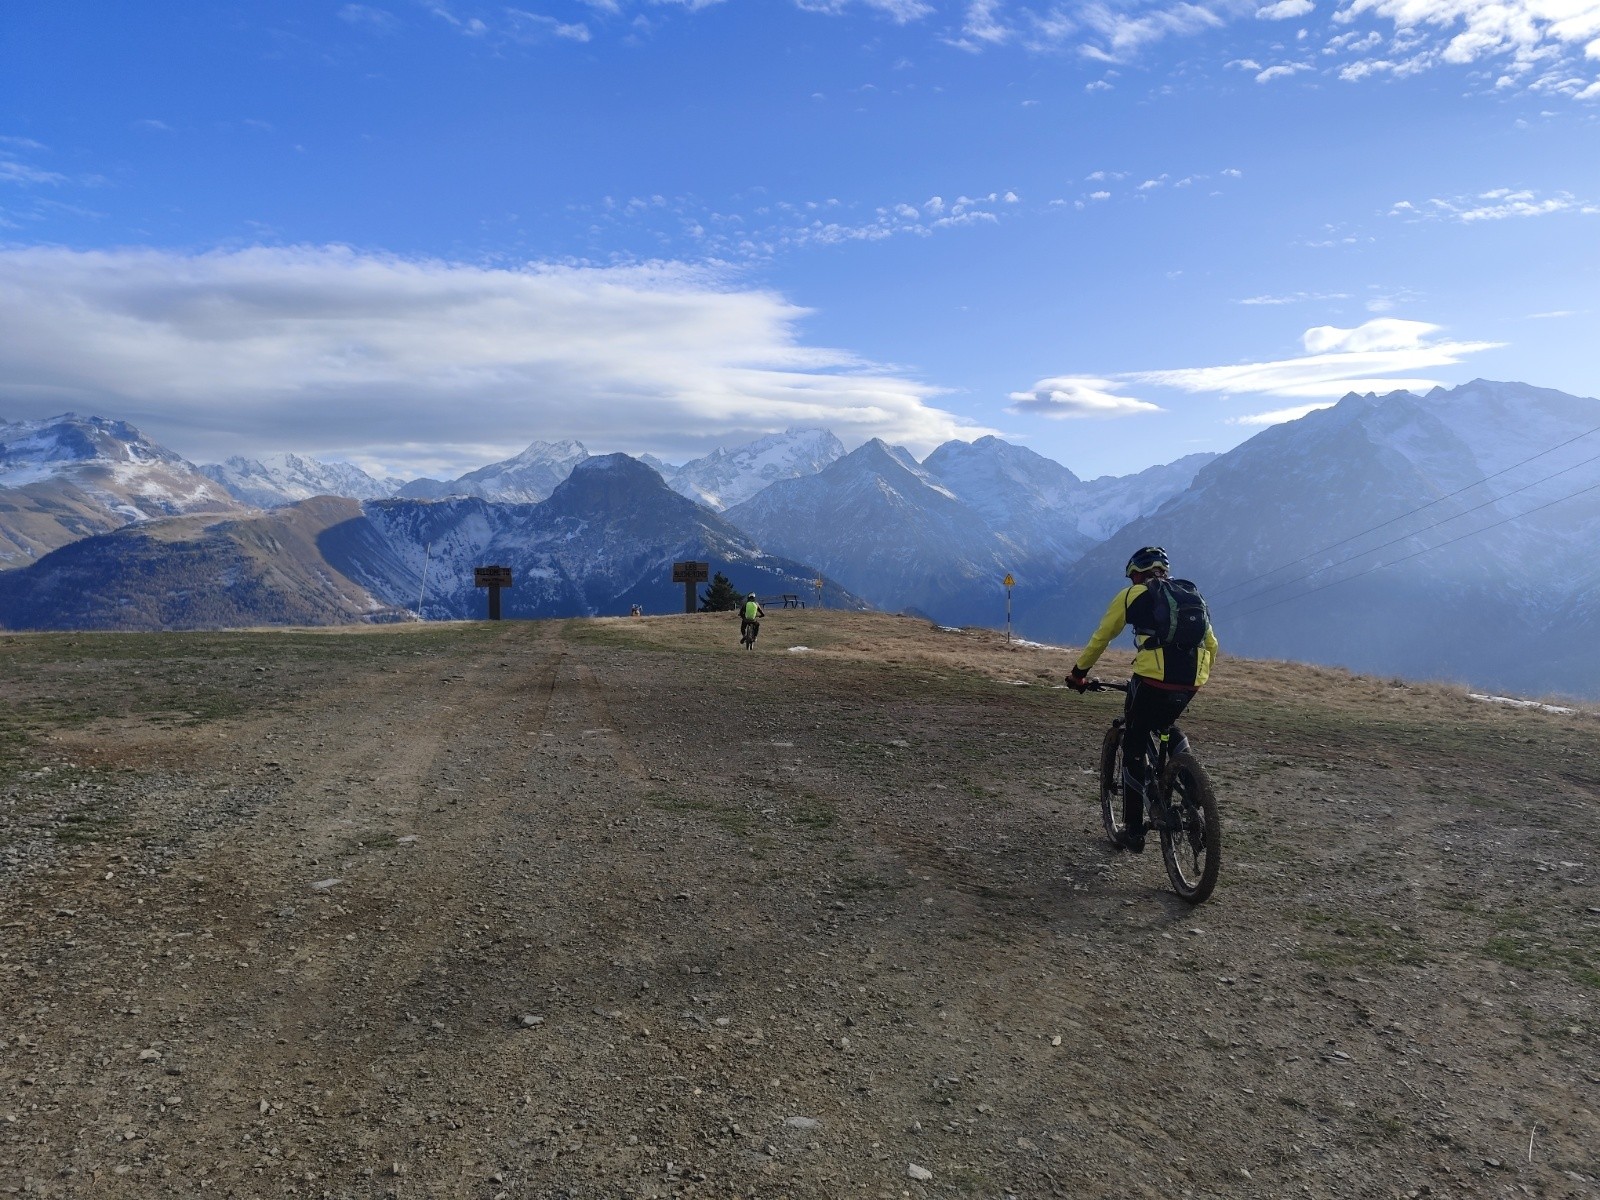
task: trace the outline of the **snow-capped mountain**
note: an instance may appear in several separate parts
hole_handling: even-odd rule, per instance
[[[1598,614],[1583,601],[1600,587],[1594,547],[1600,544],[1600,472],[1590,460],[1600,454],[1600,402],[1524,385],[1480,381],[1427,394],[1348,395],[1337,405],[1265,431],[1201,469],[1190,488],[1156,513],[1131,523],[1073,565],[1060,594],[1020,610],[1017,622],[1036,637],[1081,642],[1120,583],[1126,555],[1142,544],[1165,545],[1177,574],[1196,580],[1208,598],[1225,651],[1325,662],[1407,677],[1459,679],[1487,686],[1600,695],[1600,642],[1573,633]]]
[[[764,549],[816,565],[877,606],[893,610],[915,609],[943,622],[993,622],[1004,606],[1000,583],[1008,571],[1029,571],[1018,563],[1017,549],[991,530],[982,517],[924,470],[906,450],[873,439],[814,475],[774,483],[725,514],[730,522],[749,533]]]
[[[229,494],[243,503],[262,508],[272,508],[323,495],[360,499],[375,499],[391,495],[403,484],[395,479],[376,479],[354,465],[342,462],[328,462],[291,453],[277,453],[255,459],[233,456],[218,464],[206,464],[199,467],[200,472],[224,487]]]
[[[1216,455],[1200,454],[1125,477],[1103,477],[1085,482],[1059,463],[990,435],[970,443],[954,441],[943,444],[923,461],[922,468],[983,518],[988,527],[1016,548],[1020,561],[1053,559],[1070,563],[1129,520],[1152,512],[1189,486],[1196,472]]]
[[[670,483],[682,468],[678,466],[667,462],[649,453],[644,453],[636,456],[638,460],[655,470],[661,475],[664,480]]]
[[[844,456],[844,447],[830,431],[811,428],[792,428],[781,434],[768,435],[740,447],[717,449],[710,454],[684,464],[665,477],[674,490],[714,510],[723,511],[746,500],[777,481],[813,475]]]
[[[1084,482],[1060,463],[990,435],[969,443],[954,440],[938,447],[923,463],[923,469],[982,516],[989,527],[1032,556],[1052,555],[1071,561],[1136,517],[1152,513],[1189,486],[1197,472],[1217,455],[1197,454],[1129,476],[1107,476]]]
[[[6,507],[0,525],[0,568],[18,567],[75,540],[134,522],[187,513],[239,511],[243,506],[186,460],[153,442],[128,423],[68,414],[44,420],[0,423],[0,499]]]
[[[394,493],[403,498],[424,499],[441,499],[455,497],[474,497],[503,503],[536,503],[547,499],[576,466],[590,457],[586,448],[574,439],[555,442],[535,441],[513,458],[490,464],[448,482],[426,479],[413,480],[403,485]]]
[[[670,582],[673,561],[704,560],[737,586],[766,595],[810,592],[816,569],[766,554],[720,517],[669,490],[655,471],[623,454],[588,459],[542,504],[502,504],[471,497],[433,503],[393,499],[365,503],[327,496],[222,521],[189,516],[81,539],[28,568],[0,575],[0,613],[7,628],[198,628],[260,624],[320,624],[408,619],[419,603],[430,620],[483,617],[486,595],[473,586],[473,567],[492,564],[511,566],[515,584],[503,594],[502,615],[527,618],[627,613],[636,602],[652,613],[682,612],[683,586]],[[832,606],[864,608],[863,603],[831,579],[826,590]]]
[[[671,563],[686,559],[705,561],[740,588],[767,595],[808,592],[816,569],[766,553],[721,517],[670,490],[654,470],[627,455],[615,454],[586,458],[541,505],[504,505],[469,499],[431,503],[391,500],[367,504],[365,528],[352,526],[340,542],[324,547],[333,566],[390,603],[412,605],[424,595],[423,613],[431,618],[483,615],[484,595],[472,586],[472,567],[492,563],[511,566],[515,583],[501,598],[505,616],[560,616],[626,613],[634,602],[654,613],[682,611],[683,589],[671,582]],[[862,604],[832,583],[829,602],[858,608]]]
[[[1133,520],[1156,512],[1169,500],[1187,490],[1200,470],[1218,456],[1213,453],[1197,453],[1126,476],[1103,476],[1085,482],[1073,510],[1077,530],[1096,543],[1104,540]]]

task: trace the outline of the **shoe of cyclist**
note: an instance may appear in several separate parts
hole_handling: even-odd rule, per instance
[[[1144,826],[1136,827],[1129,826],[1119,833],[1119,842],[1122,848],[1136,854],[1142,853],[1145,849],[1146,833]]]

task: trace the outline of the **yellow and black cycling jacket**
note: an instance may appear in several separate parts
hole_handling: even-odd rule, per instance
[[[1207,681],[1218,647],[1214,630],[1208,629],[1202,646],[1187,652],[1176,649],[1164,650],[1150,638],[1142,636],[1135,637],[1139,648],[1132,668],[1133,674],[1170,688],[1197,689]],[[1124,589],[1113,598],[1103,618],[1077,661],[1076,667],[1085,672],[1091,669],[1114,638],[1130,624],[1137,631],[1154,627],[1147,610],[1153,601],[1146,599],[1149,590],[1143,583],[1135,583]]]

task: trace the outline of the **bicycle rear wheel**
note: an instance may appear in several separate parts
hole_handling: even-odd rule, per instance
[[[1222,837],[1217,801],[1211,784],[1201,764],[1190,753],[1180,753],[1169,759],[1161,784],[1166,795],[1169,816],[1177,816],[1180,828],[1173,830],[1163,828],[1160,833],[1164,864],[1175,892],[1188,903],[1197,904],[1207,899],[1215,887],[1220,870]]]
[[[1100,793],[1102,817],[1107,836],[1114,847],[1123,848],[1120,836],[1123,830],[1121,777],[1123,773],[1122,756],[1123,731],[1122,720],[1114,720],[1103,740],[1100,761]]]

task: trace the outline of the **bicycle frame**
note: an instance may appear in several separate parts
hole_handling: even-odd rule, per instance
[[[1162,730],[1151,731],[1142,804],[1146,827],[1160,835],[1163,861],[1175,891],[1185,901],[1194,905],[1209,897],[1216,883],[1221,861],[1221,828],[1215,793],[1204,769],[1194,755],[1182,730],[1174,723]],[[1113,718],[1101,750],[1101,810],[1106,832],[1115,847],[1122,848],[1120,811],[1125,788],[1126,716]],[[1130,684],[1089,679],[1086,690],[1116,690],[1129,692]]]

